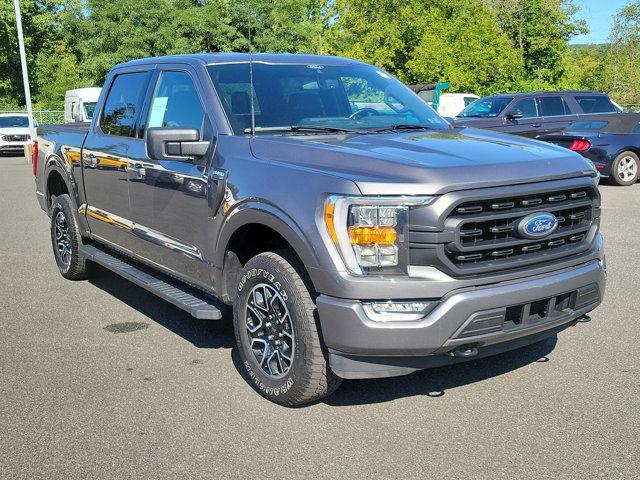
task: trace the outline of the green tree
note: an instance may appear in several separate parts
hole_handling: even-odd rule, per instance
[[[446,0],[427,2],[416,0],[336,0],[337,19],[334,29],[333,50],[337,53],[370,62],[382,67],[409,83],[444,81],[451,81],[454,90],[470,90],[480,94],[508,88],[516,82],[522,70],[522,63],[518,52],[510,44],[508,37],[500,30],[497,17],[479,0]]]
[[[565,74],[560,84],[561,88],[572,89],[601,90],[606,89],[606,80],[605,64],[604,60],[608,53],[609,47],[606,45],[578,45],[570,48],[565,58],[564,65]]]
[[[582,20],[572,20],[578,8],[569,0],[483,0],[497,15],[502,29],[510,38],[513,44],[522,54],[524,73],[523,81],[520,82],[521,88],[554,87],[559,85],[565,73],[564,66],[566,56],[569,50],[568,41],[576,35],[587,32],[586,23]]]
[[[610,46],[605,61],[605,75],[609,92],[619,103],[640,105],[640,0],[635,0],[618,12],[615,18],[610,38]]]

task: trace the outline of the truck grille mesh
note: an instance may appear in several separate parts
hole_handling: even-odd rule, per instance
[[[463,203],[455,208],[453,212],[447,219],[446,225],[454,225],[455,240],[445,246],[446,257],[453,265],[461,269],[482,266],[489,266],[497,261],[504,261],[514,260],[518,257],[536,257],[548,251],[561,248],[569,250],[582,244],[586,238],[594,219],[593,199],[596,194],[592,189],[583,188],[566,191],[553,191],[535,195],[529,195]],[[557,217],[559,225],[554,233],[542,239],[526,239],[518,234],[518,223],[526,216],[534,212],[549,212]]]
[[[21,142],[28,141],[30,137],[28,134],[9,134],[1,136],[3,141],[12,142]]]
[[[514,193],[515,189],[504,188],[502,193],[488,189],[454,193],[443,198],[440,206],[434,205],[433,210],[413,211],[409,231],[409,266],[434,266],[454,276],[486,274],[496,271],[522,268],[530,265],[549,262],[586,252],[594,239],[599,226],[600,198],[596,185],[587,180],[568,181],[556,182],[556,187],[545,188],[543,184],[531,184]],[[558,219],[558,227],[553,233],[543,238],[529,239],[519,233],[518,227],[524,218],[532,214],[544,212],[551,213]],[[434,214],[437,215],[438,228],[427,227],[434,224]],[[565,189],[559,182],[569,184]]]

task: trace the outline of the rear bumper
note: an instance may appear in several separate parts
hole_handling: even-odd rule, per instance
[[[360,301],[342,299],[320,295],[317,302],[324,340],[329,349],[331,366],[338,375],[344,378],[366,378],[402,375],[418,369],[480,357],[532,343],[565,328],[598,306],[604,294],[606,279],[606,268],[603,260],[594,260],[579,266],[518,281],[514,281],[481,288],[470,288],[454,291],[443,298],[439,306],[423,320],[412,322],[375,322],[368,317]],[[468,357],[454,356],[472,348],[476,353]]]

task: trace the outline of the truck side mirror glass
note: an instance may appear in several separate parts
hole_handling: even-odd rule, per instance
[[[163,160],[192,161],[206,155],[212,142],[200,140],[200,133],[198,129],[192,128],[175,128],[153,127],[147,129],[146,136],[147,155],[152,159]]]
[[[509,120],[515,120],[520,119],[524,117],[524,115],[522,111],[516,110],[517,111],[512,111],[507,114],[506,117]]]

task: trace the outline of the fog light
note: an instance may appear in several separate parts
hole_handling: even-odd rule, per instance
[[[413,321],[422,319],[435,309],[439,302],[435,301],[405,302],[396,302],[388,301],[386,302],[376,302],[364,303],[363,307],[368,317],[372,320],[380,322],[393,321]]]

